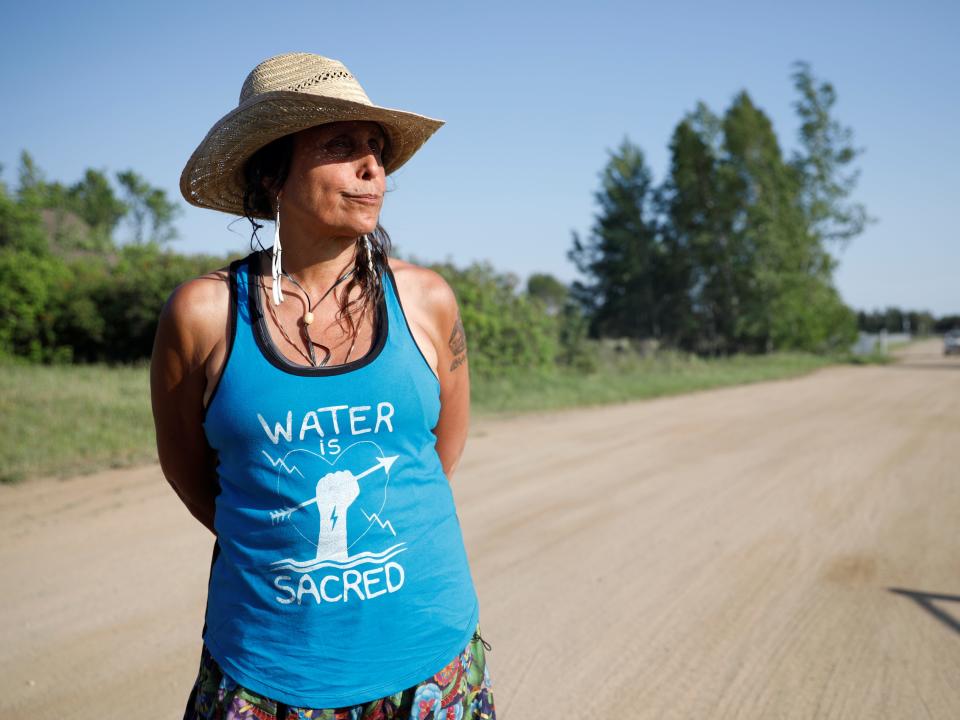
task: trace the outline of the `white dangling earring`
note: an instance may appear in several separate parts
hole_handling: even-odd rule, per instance
[[[282,250],[280,242],[280,215],[279,210],[280,206],[279,195],[277,201],[277,209],[275,221],[275,234],[272,252],[272,282],[273,300],[275,305],[279,305],[283,300],[283,295],[281,287],[281,254]]]

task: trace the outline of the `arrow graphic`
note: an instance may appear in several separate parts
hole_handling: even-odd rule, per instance
[[[271,520],[276,524],[290,517],[294,512],[317,502],[318,498],[315,496],[293,507],[285,508],[281,510],[270,511]],[[392,465],[399,456],[394,454],[394,456],[378,457],[378,462],[371,467],[357,475],[354,476],[358,481],[364,477],[376,471],[382,467],[388,475]]]

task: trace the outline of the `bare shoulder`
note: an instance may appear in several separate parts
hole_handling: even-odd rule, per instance
[[[226,327],[229,320],[230,295],[229,282],[229,264],[181,283],[172,291],[163,307],[160,317],[160,324],[167,327],[166,337],[177,342],[182,352],[191,360],[201,364],[226,337]]]
[[[445,278],[435,270],[395,258],[389,258],[389,264],[394,276],[405,309],[416,315],[423,320],[429,320],[440,332],[448,321],[456,317],[458,311],[455,293]]]
[[[437,372],[440,367],[446,367],[451,355],[463,355],[464,350],[463,331],[456,295],[446,279],[437,271],[408,262],[392,258],[388,261],[396,282],[397,292],[410,328],[425,358],[435,373],[445,379],[449,374]],[[451,369],[462,363],[462,358]]]

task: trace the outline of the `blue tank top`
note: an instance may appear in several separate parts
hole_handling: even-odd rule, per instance
[[[283,357],[270,339],[256,280],[256,252],[230,264],[232,334],[225,367],[204,413],[203,423],[210,446],[217,451],[219,485],[215,517],[216,541],[211,565],[203,639],[215,660],[244,687],[289,705],[320,708],[354,705],[404,690],[438,672],[468,644],[479,618],[479,607],[451,489],[435,447],[440,383],[414,340],[401,306],[392,271],[385,267],[372,347],[366,355],[343,365],[320,369],[297,365]]]

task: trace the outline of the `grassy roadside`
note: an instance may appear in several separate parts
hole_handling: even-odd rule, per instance
[[[839,363],[870,364],[890,362],[891,357],[879,354],[868,356],[821,356],[803,353],[774,353],[763,356],[736,355],[727,358],[703,359],[668,352],[645,358],[632,358],[608,365],[597,372],[588,374],[567,370],[557,370],[547,373],[518,372],[491,379],[473,378],[473,411],[477,414],[499,414],[596,405],[691,392],[705,389],[799,376],[821,367]]]
[[[36,475],[73,476],[108,468],[148,463],[156,459],[154,430],[149,392],[148,364],[118,366],[96,365],[73,365],[49,366],[4,362],[0,368],[0,483],[17,482]]]
[[[0,483],[14,483],[39,475],[75,476],[103,469],[156,461],[154,430],[149,393],[148,365],[40,366],[3,361],[0,369]],[[765,356],[740,356],[705,360],[667,352],[646,358],[635,356],[608,361],[594,374],[562,370],[547,372],[516,371],[494,379],[472,378],[472,412],[478,417],[535,410],[545,410],[622,401],[682,393],[702,389],[797,376],[827,365],[848,362],[887,362],[891,358],[882,355],[857,358],[849,356],[824,357],[798,353],[776,353]]]

